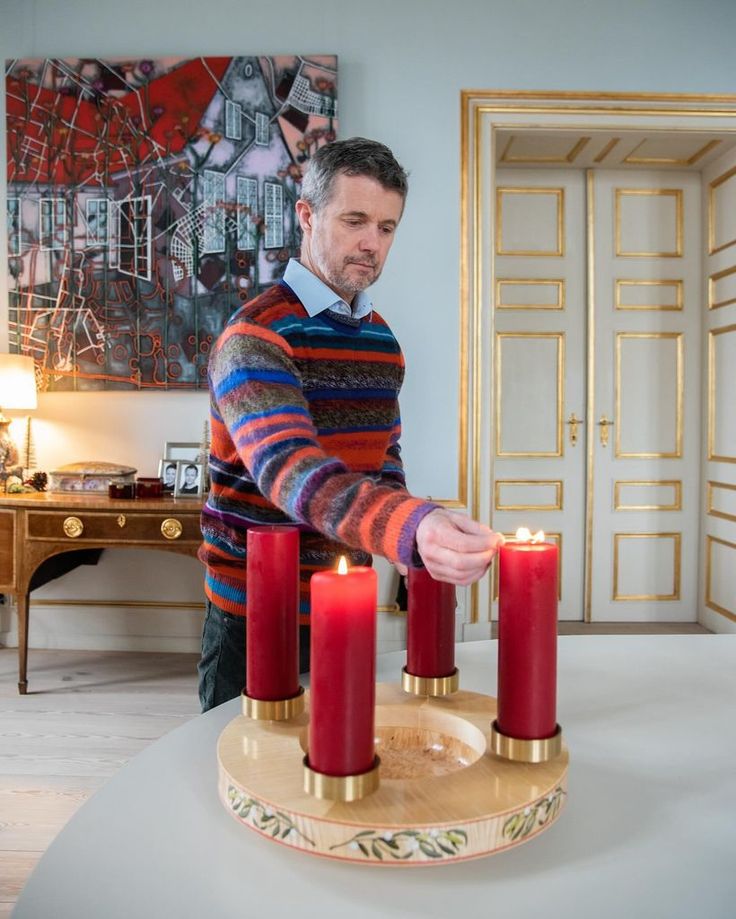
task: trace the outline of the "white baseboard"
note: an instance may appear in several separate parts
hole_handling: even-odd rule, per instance
[[[714,610],[706,607],[702,611],[699,617],[699,623],[709,630],[715,633],[736,634],[736,622]]]
[[[81,607],[48,605],[32,604],[29,633],[29,648],[75,650],[200,653],[203,610],[183,608],[85,606]],[[405,649],[406,621],[403,617],[379,611],[377,648],[379,653]],[[0,607],[0,646],[18,647],[17,619],[14,608],[7,606]]]

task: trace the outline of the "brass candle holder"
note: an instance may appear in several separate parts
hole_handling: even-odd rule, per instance
[[[494,720],[491,725],[490,738],[490,751],[500,757],[515,762],[534,764],[549,762],[559,756],[562,751],[562,730],[558,723],[555,733],[547,738],[531,739],[515,738],[504,734],[499,730],[497,720]]]
[[[380,758],[376,755],[372,768],[365,772],[353,775],[341,776],[334,776],[319,772],[309,767],[308,755],[303,758],[304,772],[304,791],[309,794],[319,799],[347,803],[360,800],[378,789],[380,782]]]
[[[447,676],[425,677],[414,675],[408,672],[406,667],[403,667],[401,685],[404,692],[417,696],[430,696],[439,697],[451,695],[459,689],[459,671],[456,667],[453,672]]]
[[[248,696],[244,689],[241,693],[242,711],[245,716],[254,720],[267,721],[286,721],[298,716],[304,711],[305,703],[305,690],[301,685],[297,694],[292,697],[276,700],[261,700]]]

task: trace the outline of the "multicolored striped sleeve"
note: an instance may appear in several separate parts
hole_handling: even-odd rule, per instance
[[[400,447],[401,427],[401,420],[398,415],[394,422],[389,443],[384,456],[380,474],[381,482],[394,488],[406,488],[406,483]]]
[[[341,460],[326,453],[320,445],[289,344],[274,331],[244,319],[227,327],[209,361],[210,385],[217,408],[239,454],[261,493],[291,518],[345,544],[408,565],[415,561],[415,532],[422,518],[438,505],[411,496],[404,488],[397,488],[396,476],[402,475],[398,447],[399,423],[383,464],[390,483],[351,471]]]

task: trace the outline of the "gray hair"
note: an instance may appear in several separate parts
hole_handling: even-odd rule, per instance
[[[408,192],[408,175],[386,145],[361,137],[354,137],[341,141],[335,141],[322,146],[310,159],[302,182],[301,197],[315,210],[320,210],[330,199],[334,180],[337,175],[366,176],[375,179],[386,189],[398,192],[404,200]]]

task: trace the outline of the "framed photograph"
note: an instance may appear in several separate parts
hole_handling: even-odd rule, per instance
[[[164,494],[169,494],[173,495],[175,491],[178,476],[177,461],[163,457],[159,462],[158,475],[163,484],[163,490]]]
[[[203,495],[204,475],[204,469],[202,464],[179,460],[177,463],[177,468],[176,483],[174,493],[174,497],[197,497]]]
[[[163,455],[165,459],[177,461],[186,461],[195,462],[200,452],[200,443],[196,442],[165,442],[164,451]]]

